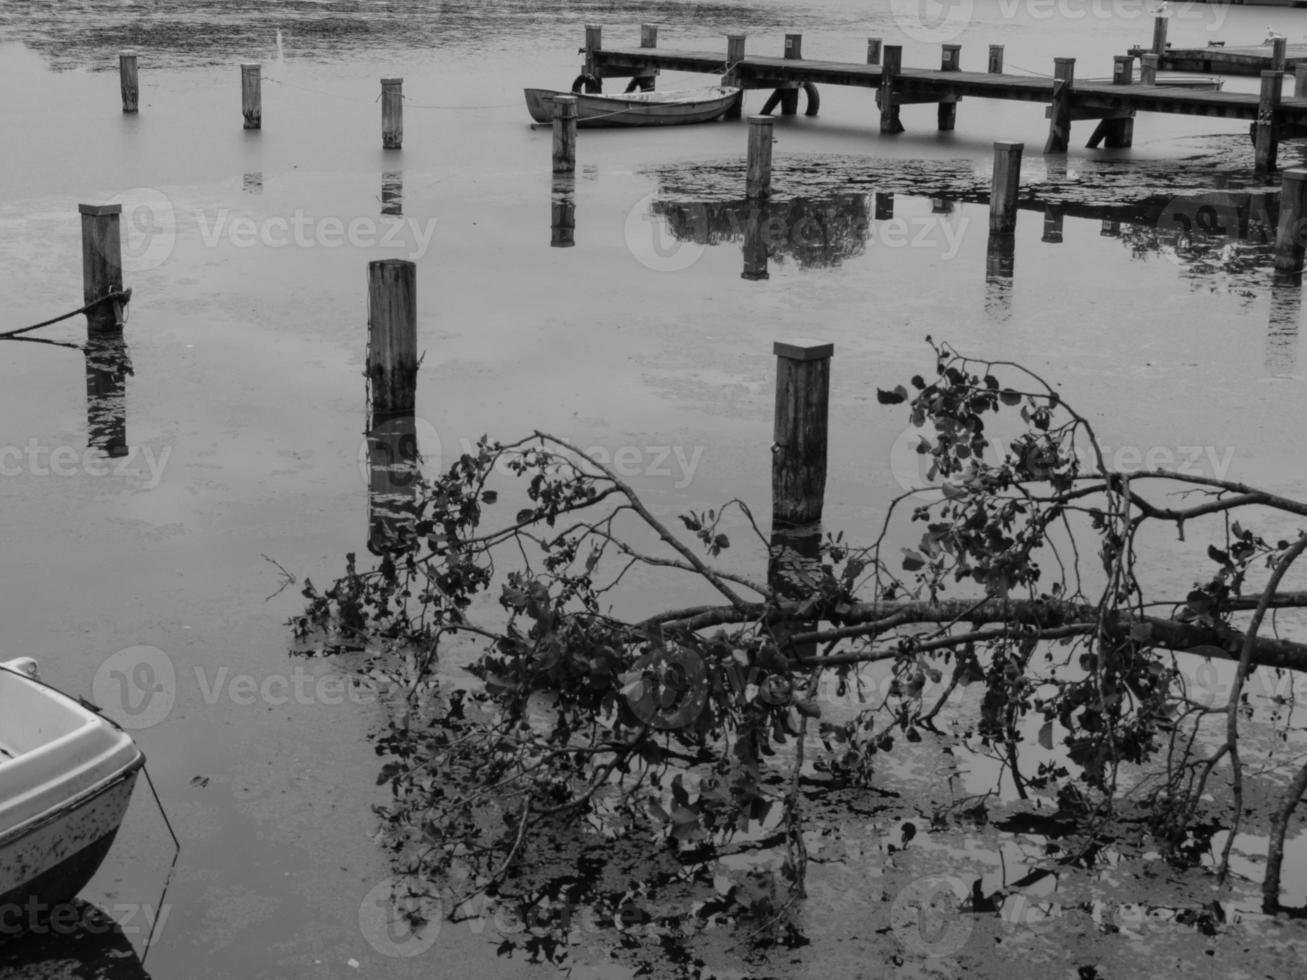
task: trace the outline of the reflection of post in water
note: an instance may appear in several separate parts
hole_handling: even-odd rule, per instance
[[[381,174],[381,215],[388,215],[399,216],[403,214],[403,171],[388,171]]]
[[[1014,271],[1015,235],[1008,233],[989,234],[987,243],[985,308],[987,316],[993,320],[1006,320],[1010,315],[1011,288]]]
[[[550,211],[551,247],[571,247],[575,245],[575,175],[570,173],[554,175],[552,186]]]
[[[369,476],[369,551],[378,555],[392,549],[410,533],[415,519],[415,501],[418,483],[418,456],[414,412],[418,362],[416,346],[416,267],[413,262],[391,259],[369,262],[369,276],[367,376],[370,396],[367,441]]]
[[[1296,347],[1301,315],[1302,293],[1300,276],[1292,273],[1278,272],[1274,276],[1270,296],[1270,307],[1265,356],[1265,367],[1272,375],[1287,375],[1293,372],[1296,362]]]
[[[1100,237],[1120,237],[1121,233],[1121,221],[1105,218],[1101,220]]]
[[[257,194],[262,193],[263,187],[263,176],[261,171],[259,172],[247,172],[243,174],[243,178],[242,189],[244,193]]]
[[[955,202],[947,198],[931,198],[932,214],[950,214],[954,212],[955,208]]]
[[[742,278],[755,281],[769,279],[768,262],[767,233],[769,218],[769,204],[764,201],[748,201],[742,247],[743,259]]]
[[[893,192],[875,192],[874,196],[873,213],[874,220],[880,221],[893,219],[894,214],[894,200],[895,196]]]
[[[102,451],[110,458],[125,457],[129,451],[126,432],[126,377],[133,373],[127,347],[121,334],[90,334],[85,347],[88,446]]]
[[[769,586],[779,599],[801,602],[820,592],[822,577],[820,550],[822,531],[820,521],[801,527],[774,526],[769,544],[767,579]],[[789,637],[796,633],[810,631],[816,624],[810,621],[797,624],[773,625],[772,632],[779,646],[784,648]],[[817,652],[815,643],[803,643],[785,652],[789,658],[814,656]]]
[[[1042,242],[1055,244],[1063,242],[1063,214],[1060,208],[1052,204],[1045,204]]]

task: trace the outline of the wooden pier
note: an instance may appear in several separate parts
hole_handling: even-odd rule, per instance
[[[1112,81],[1076,81],[1074,59],[1057,58],[1050,78],[961,70],[959,45],[943,45],[940,69],[902,68],[902,47],[869,39],[867,64],[798,58],[800,36],[787,35],[786,57],[746,55],[744,36],[731,35],[726,50],[708,51],[671,50],[648,47],[603,49],[601,29],[592,24],[586,28],[585,83],[601,85],[604,78],[646,79],[661,70],[721,75],[722,83],[749,89],[771,89],[794,96],[778,99],[784,115],[797,112],[797,88],[809,90],[810,108],[818,83],[876,89],[882,134],[902,133],[899,106],[936,103],[940,129],[954,128],[958,101],[966,97],[1041,103],[1050,122],[1044,153],[1063,153],[1069,148],[1071,122],[1092,119],[1101,121],[1088,145],[1092,147],[1104,141],[1108,148],[1130,147],[1133,136],[1133,120],[1137,112],[1178,114],[1251,121],[1257,171],[1274,170],[1279,139],[1307,134],[1307,97],[1281,98],[1282,72],[1264,71],[1261,94],[1206,91],[1136,83],[1132,56],[1118,56]],[[997,60],[991,45],[988,64],[1001,66],[1001,51]]]
[[[1158,53],[1160,70],[1190,71],[1235,76],[1259,76],[1261,72],[1275,68],[1275,54],[1272,44],[1260,44],[1232,46],[1210,45],[1204,47],[1194,48],[1166,47]],[[1298,64],[1307,65],[1307,43],[1286,44],[1283,69],[1291,73]],[[1139,56],[1150,53],[1151,49],[1135,47],[1129,50],[1128,55]]]

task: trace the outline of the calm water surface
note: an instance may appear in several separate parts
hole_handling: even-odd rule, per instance
[[[509,438],[537,426],[607,452],[636,447],[636,486],[665,514],[767,494],[774,339],[800,335],[835,342],[827,525],[865,536],[912,469],[901,422],[873,394],[929,367],[926,333],[996,357],[1018,359],[1057,382],[1115,450],[1179,454],[1200,446],[1205,471],[1301,494],[1307,395],[1299,360],[1299,295],[1271,287],[1262,253],[1233,234],[1198,252],[1156,232],[1188,205],[1170,202],[1176,187],[1212,190],[1217,213],[1248,214],[1246,123],[1141,115],[1131,152],[1085,151],[1091,123],[1077,123],[1070,154],[1047,162],[1038,153],[1047,126],[1039,106],[963,101],[954,133],[935,133],[933,106],[905,107],[906,135],[880,139],[870,93],[824,87],[820,117],[776,120],[777,194],[826,214],[833,240],[815,248],[795,237],[778,244],[767,282],[745,282],[730,210],[742,183],[743,126],[726,123],[680,130],[582,133],[575,187],[575,248],[550,249],[550,133],[529,128],[520,89],[571,84],[586,22],[603,23],[606,44],[637,44],[640,22],[660,23],[660,46],[717,49],[728,31],[747,31],[750,51],[780,53],[786,31],[802,31],[806,56],[862,61],[868,35],[903,42],[905,65],[937,64],[938,43],[904,35],[887,2],[607,3],[115,2],[10,3],[0,9],[3,151],[0,186],[0,279],[7,295],[5,330],[80,306],[79,203],[125,203],[132,373],[125,377],[127,463],[106,473],[87,452],[87,364],[77,351],[14,342],[0,348],[0,447],[20,447],[24,463],[0,479],[4,653],[37,655],[52,683],[104,702],[113,669],[155,647],[177,677],[166,704],[135,731],[185,848],[147,966],[153,977],[432,976],[432,959],[391,957],[358,916],[388,868],[371,841],[374,761],[366,736],[378,709],[332,693],[333,665],[287,661],[284,622],[301,601],[276,566],[323,581],[367,541],[366,483],[361,474],[366,261],[390,256],[418,260],[423,451],[435,459],[485,432]],[[1112,56],[1152,34],[1143,3],[1032,5],[976,0],[961,34],[963,68],[983,68],[986,44],[1005,43],[1008,69],[1047,74],[1055,55],[1076,57],[1079,77],[1110,75]],[[1063,203],[1060,243],[1037,210],[1021,213],[1010,280],[986,283],[985,206],[940,203],[948,190],[985,187],[993,139],[1025,140],[1023,179]],[[140,792],[119,845],[87,896],[117,917],[138,952],[168,861],[166,832]],[[1176,45],[1261,40],[1268,19],[1291,38],[1307,33],[1307,11],[1185,7],[1170,29]],[[437,974],[537,975],[540,971],[494,957],[494,937],[451,927],[441,933]],[[404,77],[404,151],[379,149],[378,78]],[[264,64],[264,130],[241,130],[238,63]],[[140,115],[120,114],[115,55],[127,47],[141,54]],[[1158,582],[1186,588],[1192,575],[1159,541]],[[1106,225],[1093,206],[1131,206],[1154,225]],[[895,226],[876,216],[876,192],[894,192]],[[80,340],[80,317],[41,335]],[[1302,900],[1305,860],[1286,878]],[[660,87],[703,81],[666,75]]]

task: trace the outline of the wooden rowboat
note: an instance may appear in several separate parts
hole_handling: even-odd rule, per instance
[[[636,92],[621,95],[577,94],[578,127],[674,125],[712,121],[722,116],[741,96],[741,89],[734,87],[713,87],[692,90]],[[553,90],[524,89],[528,112],[537,123],[550,123],[554,117],[554,97],[571,93]]]
[[[18,913],[0,917],[0,941],[63,909],[91,879],[107,854],[125,814],[144,757],[128,734],[84,705],[35,679],[35,664],[28,658],[0,664],[0,910]]]

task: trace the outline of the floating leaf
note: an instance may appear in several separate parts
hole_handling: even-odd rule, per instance
[[[903,403],[908,397],[908,392],[904,386],[900,385],[890,392],[883,389],[877,389],[877,397],[879,403],[889,405]]]

